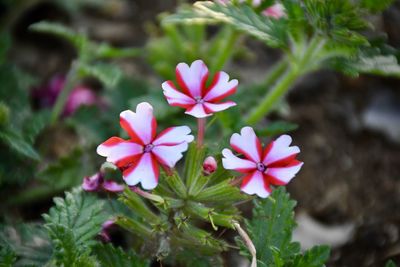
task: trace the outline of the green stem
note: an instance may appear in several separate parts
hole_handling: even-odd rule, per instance
[[[278,82],[265,96],[261,102],[251,113],[246,120],[246,124],[255,124],[268,114],[276,103],[289,89],[299,76],[298,72],[293,70],[289,70]]]
[[[52,111],[51,118],[51,124],[54,124],[58,119],[61,113],[65,106],[65,104],[71,92],[76,84],[78,76],[77,73],[78,69],[77,65],[78,65],[77,61],[73,61],[75,62],[72,62],[70,71],[69,71],[63,88],[57,99]]]
[[[233,29],[231,28],[227,28],[227,34],[224,39],[224,41],[220,46],[219,44],[217,52],[216,54],[213,58],[213,60],[211,64],[210,71],[211,73],[215,73],[223,68],[228,59],[232,54],[236,41],[237,37],[239,36],[237,32]]]

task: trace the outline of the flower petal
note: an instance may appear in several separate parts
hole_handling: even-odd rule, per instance
[[[124,190],[124,186],[123,185],[116,182],[112,180],[105,180],[103,184],[103,189],[107,191],[116,193],[121,192]]]
[[[118,137],[111,137],[97,147],[97,153],[102,156],[107,157],[106,159],[107,161],[117,165],[118,167],[122,167],[125,163],[129,162],[132,157],[135,157],[143,152],[143,147],[136,143],[129,141],[124,140]]]
[[[198,118],[202,118],[207,117],[212,115],[212,113],[207,113],[204,108],[203,104],[197,104],[188,109],[185,113],[195,117]]]
[[[244,159],[242,159],[234,155],[231,150],[227,149],[225,149],[221,152],[224,157],[222,159],[222,163],[224,168],[230,170],[235,170],[239,172],[246,173],[253,171],[256,169],[256,163],[252,161]]]
[[[243,154],[244,155],[249,159],[257,163],[260,162],[262,149],[261,148],[261,144],[252,127],[243,127],[240,134],[237,133],[233,134],[230,140],[230,143],[233,149],[239,153]]]
[[[189,143],[193,141],[194,137],[190,135],[191,129],[187,126],[179,126],[175,127],[171,127],[166,129],[159,134],[153,142],[153,145],[157,146],[160,145],[176,145],[185,142]]]
[[[196,102],[196,101],[192,98],[185,94],[177,90],[174,85],[171,81],[167,81],[162,84],[162,86],[164,95],[171,106],[177,106],[185,108],[189,108],[197,103]]]
[[[120,113],[120,123],[122,128],[128,133],[132,140],[143,145],[150,144],[156,134],[157,123],[153,114],[153,108],[148,102],[143,102],[138,104],[135,113],[130,110],[126,110]]]
[[[188,148],[188,142],[184,142],[177,145],[172,146],[162,145],[155,146],[152,151],[152,152],[158,161],[162,164],[171,168],[173,168],[178,161],[183,157],[182,153],[186,151]]]
[[[272,183],[270,184],[281,185],[285,185],[291,181],[299,171],[301,168],[303,164],[304,163],[296,160],[288,167],[276,168],[268,168],[266,172],[267,179]]]
[[[99,173],[97,173],[89,177],[85,177],[81,186],[84,191],[91,192],[96,191],[98,190],[103,178],[101,176]]]
[[[283,167],[291,162],[300,151],[300,149],[296,146],[289,147],[293,139],[288,135],[282,135],[277,139],[269,144],[265,150],[263,158],[263,163],[269,167]]]
[[[140,183],[143,188],[147,190],[153,189],[157,186],[158,182],[159,172],[158,166],[156,162],[151,153],[144,153],[138,162],[127,169],[123,171],[123,177],[126,183],[130,186],[138,185],[136,184]]]
[[[241,190],[246,193],[250,195],[256,194],[257,195],[262,198],[265,198],[269,196],[272,191],[272,190],[269,186],[269,185],[264,178],[262,173],[257,170],[252,173],[244,177],[241,187]]]
[[[227,102],[215,104],[214,103],[210,103],[206,102],[203,104],[205,108],[208,113],[213,113],[225,110],[233,106],[236,106],[236,103],[232,101],[227,101]]]
[[[204,100],[209,101],[215,102],[219,101],[228,96],[236,92],[236,89],[238,85],[238,80],[234,79],[230,81],[229,80],[229,76],[226,72],[221,71],[216,74],[212,83],[205,94],[204,99]]]
[[[202,60],[197,60],[192,63],[190,67],[185,63],[179,63],[176,68],[177,81],[180,86],[185,94],[189,95],[194,98],[202,96],[202,91],[205,86],[208,76],[208,69]]]

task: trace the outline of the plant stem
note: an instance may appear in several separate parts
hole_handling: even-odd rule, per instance
[[[227,36],[225,36],[224,41],[221,45],[218,46],[217,54],[213,57],[213,60],[211,64],[210,71],[211,73],[215,73],[219,70],[221,70],[231,55],[233,51],[233,49],[235,45],[238,34],[235,30],[228,26],[227,25],[225,29],[227,32]]]
[[[234,222],[233,224],[235,228],[244,241],[247,248],[252,256],[252,260],[251,267],[257,267],[256,249],[252,241],[249,236],[242,228],[238,222]]]
[[[262,100],[260,104],[255,108],[247,118],[246,121],[247,124],[254,124],[261,120],[265,116],[270,112],[276,102],[284,95],[299,76],[298,72],[292,69],[287,71],[284,75],[272,89],[268,91],[268,92]]]
[[[75,62],[72,62],[70,70],[67,75],[65,83],[61,92],[58,96],[55,104],[52,111],[51,118],[51,124],[54,124],[58,119],[61,113],[65,106],[65,104],[67,100],[77,81],[77,61],[73,61]]]
[[[197,120],[198,126],[198,130],[197,145],[199,148],[203,146],[205,130],[206,122],[206,118],[198,118]]]

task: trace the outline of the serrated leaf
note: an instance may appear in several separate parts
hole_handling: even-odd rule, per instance
[[[7,246],[13,250],[17,259],[13,266],[17,267],[22,266],[45,266],[50,260],[52,253],[52,249],[48,235],[42,225],[36,224],[21,224],[14,226],[8,226],[0,228],[0,245],[4,247]]]
[[[249,6],[245,5],[238,6],[229,4],[224,5],[209,1],[198,1],[193,5],[193,9],[184,9],[175,14],[165,18],[164,23],[225,23],[230,25],[236,29],[247,33],[261,40],[274,47],[284,46],[286,43],[286,37],[285,24],[284,20],[275,20],[259,14],[255,10]]]
[[[323,267],[325,263],[329,258],[330,252],[330,248],[327,246],[316,246],[306,251],[303,255],[299,255],[295,257],[293,263],[289,264],[288,267]]]
[[[132,250],[128,253],[129,252],[124,252],[121,248],[115,247],[111,244],[97,244],[93,249],[94,253],[103,267],[145,267],[149,266],[149,262],[138,257]]]
[[[121,71],[117,66],[109,64],[103,63],[98,63],[94,64],[80,64],[79,67],[79,71],[80,75],[84,77],[87,76],[91,76],[96,78],[109,88],[113,88],[118,82],[122,76],[122,72]]]
[[[247,229],[251,239],[256,247],[257,255],[257,259],[261,266],[269,266],[267,267],[280,266],[279,262],[284,262],[300,252],[300,247],[298,243],[291,242],[293,228],[295,227],[294,214],[293,210],[296,204],[296,202],[290,199],[289,195],[285,190],[283,186],[279,188],[275,189],[269,198],[254,201],[255,206],[253,210],[253,216],[251,220],[245,220]],[[244,248],[243,252],[247,255],[248,251]]]

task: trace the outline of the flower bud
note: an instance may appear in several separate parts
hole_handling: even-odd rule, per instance
[[[214,157],[210,156],[206,158],[203,163],[203,173],[206,177],[207,176],[215,172],[217,168],[217,163]]]
[[[100,236],[104,242],[110,242],[111,240],[110,234],[109,233],[109,229],[116,224],[114,219],[108,219],[110,220],[106,220],[102,225],[102,229],[100,233]]]

